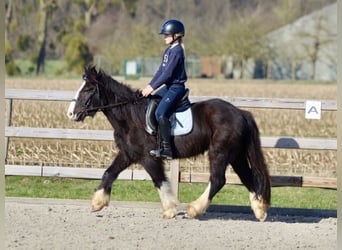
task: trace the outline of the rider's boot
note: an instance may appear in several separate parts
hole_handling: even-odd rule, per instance
[[[155,150],[150,150],[150,155],[157,157],[165,158],[168,160],[172,160],[173,158],[171,144],[171,126],[169,120],[166,118],[160,118],[158,121],[161,140],[161,147]]]

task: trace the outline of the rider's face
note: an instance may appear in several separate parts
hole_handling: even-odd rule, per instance
[[[172,43],[173,39],[173,38],[172,34],[164,34],[164,40],[167,45],[170,45]]]

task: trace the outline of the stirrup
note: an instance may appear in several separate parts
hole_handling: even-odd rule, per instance
[[[157,158],[161,158],[169,160],[172,160],[173,159],[172,154],[172,152],[171,152],[166,151],[165,153],[163,149],[155,149],[157,150],[152,150],[150,151],[150,155]]]
[[[161,157],[160,152],[161,154],[160,150],[161,151],[160,149],[154,149],[156,150],[152,150],[149,152],[151,156],[158,158],[160,158]]]
[[[161,155],[161,158],[164,158],[168,160],[172,160],[173,159],[172,152],[170,151],[165,151],[163,150],[160,155]]]

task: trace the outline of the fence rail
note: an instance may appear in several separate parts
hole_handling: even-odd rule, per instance
[[[296,99],[274,98],[255,98],[235,97],[221,96],[217,98],[219,98],[227,101],[238,107],[266,108],[281,109],[305,109],[306,99]],[[5,89],[5,98],[9,100],[30,100],[53,101],[69,101],[75,96],[75,92],[71,91],[43,90],[21,89]],[[322,103],[322,110],[327,111],[337,111],[337,104],[336,100],[320,100]],[[213,98],[213,96],[190,96],[190,101],[195,102],[207,100]]]
[[[105,169],[93,168],[56,167],[48,166],[32,166],[10,165],[5,165],[5,175],[22,176],[30,176],[53,177],[79,178],[84,179],[101,179]],[[311,177],[299,176],[271,176],[271,182],[273,187],[280,186],[305,187],[337,188],[336,178]],[[184,183],[199,183],[208,182],[209,178],[209,173],[193,173],[179,172],[178,177],[178,181],[172,183],[186,182]],[[122,171],[118,177],[119,180],[152,180],[145,170],[129,169]],[[226,184],[241,184],[239,177],[235,174],[226,174]],[[167,172],[168,176],[171,177],[172,172]]]
[[[70,101],[73,97],[75,92],[67,91],[29,90],[25,89],[5,89],[5,96],[7,103],[7,115],[6,120],[5,135],[7,139],[11,137],[58,139],[98,140],[109,141],[113,141],[113,131],[109,130],[93,130],[71,129],[45,128],[17,127],[11,127],[12,100],[29,100],[52,101]],[[104,169],[79,168],[31,166],[5,165],[5,175],[53,176],[78,178],[101,179]],[[316,150],[337,150],[337,142],[336,138],[304,138],[273,136],[262,136],[261,141],[262,147],[271,148],[305,149]],[[218,97],[240,107],[280,109],[305,109],[306,99],[282,99],[260,98],[222,97]],[[297,176],[272,176],[272,186],[306,186],[319,187],[336,188],[336,178],[307,177]],[[178,186],[179,182],[207,182],[209,177],[208,173],[184,173],[179,171],[179,160],[172,160],[169,174],[175,194],[178,194]],[[134,180],[150,180],[150,178],[144,170],[125,170],[120,174],[119,179]],[[322,105],[322,110],[329,111],[337,111],[337,105],[335,100],[320,100]],[[237,175],[231,174],[227,174],[227,183],[237,184],[241,183]],[[192,96],[189,100],[196,102],[214,98],[207,96]]]
[[[95,130],[73,129],[44,128],[15,127],[10,127],[6,126],[5,129],[5,135],[8,137],[18,137],[35,138],[58,139],[73,139],[88,140],[113,141],[113,130]],[[261,143],[262,147],[269,148],[284,148],[303,149],[326,150],[337,150],[337,140],[332,138],[301,138],[291,137],[261,136]]]

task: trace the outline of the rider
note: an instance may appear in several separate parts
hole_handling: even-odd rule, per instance
[[[162,97],[162,98],[155,112],[155,116],[158,123],[161,140],[161,149],[151,150],[150,154],[155,157],[160,157],[168,159],[172,159],[171,136],[171,125],[169,119],[178,101],[182,98],[186,91],[185,87],[185,83],[187,79],[187,75],[185,69],[185,57],[184,48],[182,42],[182,38],[185,34],[185,29],[183,24],[179,20],[171,19],[163,24],[159,34],[164,35],[164,41],[168,46],[163,55],[162,62],[158,70],[153,77],[151,81],[142,91],[142,95],[146,97],[150,95],[155,90],[162,85],[165,84],[165,88],[160,89],[156,94]]]

